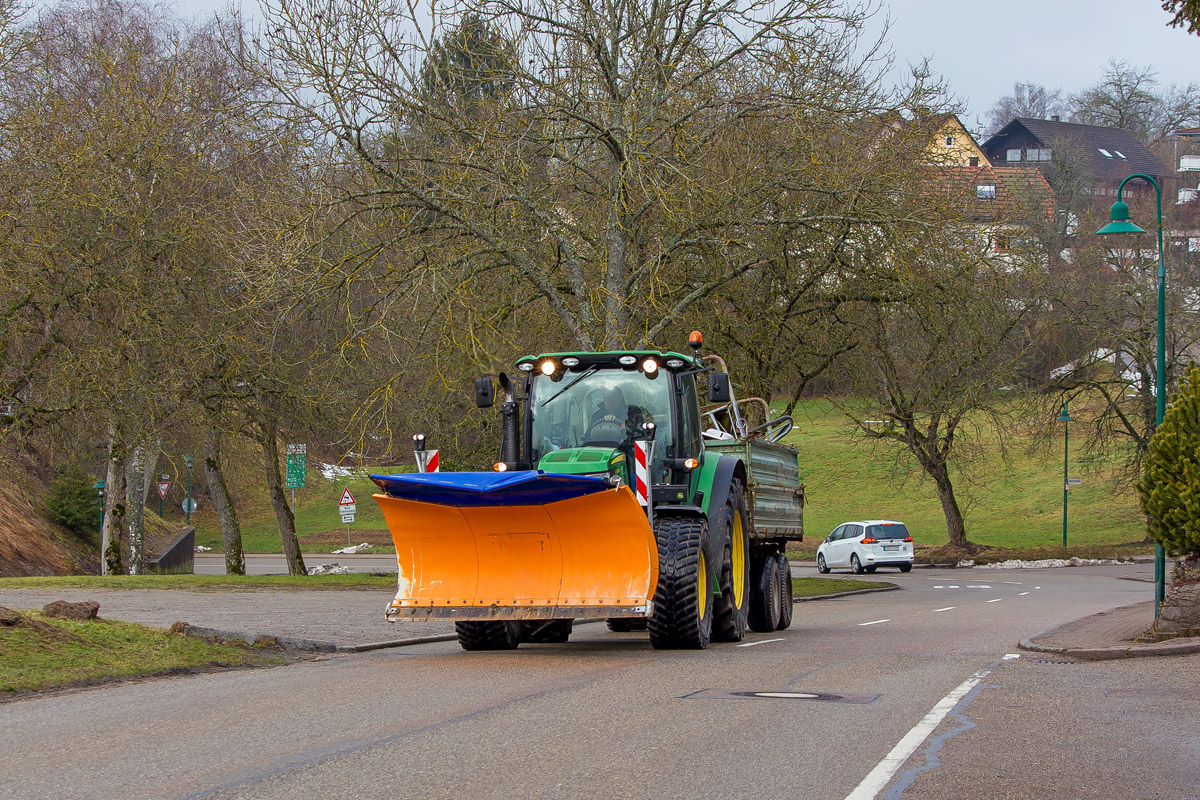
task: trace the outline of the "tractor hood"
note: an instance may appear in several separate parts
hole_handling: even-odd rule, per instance
[[[591,446],[557,449],[548,453],[540,459],[537,468],[547,473],[578,475],[602,475],[608,473],[616,448]],[[624,458],[624,454],[617,454],[620,459]]]

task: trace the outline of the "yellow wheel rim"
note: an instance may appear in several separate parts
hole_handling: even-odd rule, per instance
[[[742,522],[742,515],[735,510],[731,536],[732,558],[732,589],[734,606],[739,609],[743,607],[746,595],[746,581],[744,533]]]
[[[706,609],[710,590],[707,581],[707,574],[706,561],[703,552],[699,553],[698,572],[698,610],[699,618],[703,619],[706,613]]]

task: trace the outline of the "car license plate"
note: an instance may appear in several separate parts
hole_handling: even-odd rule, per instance
[[[895,551],[900,549],[898,545],[894,546],[884,546],[883,550],[888,551]]]

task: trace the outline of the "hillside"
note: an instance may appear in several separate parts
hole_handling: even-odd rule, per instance
[[[22,493],[10,486],[0,486],[0,577],[18,577],[36,575],[57,575],[70,574],[75,568],[78,556],[61,541],[67,536],[39,514],[34,504]]]

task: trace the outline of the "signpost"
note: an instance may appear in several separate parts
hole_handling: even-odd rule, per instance
[[[339,512],[341,517],[341,521],[347,526],[347,547],[351,545],[350,538],[349,524],[353,522],[355,518],[356,506],[355,499],[348,488],[344,488],[339,504]]]
[[[291,506],[293,514],[295,513],[295,489],[305,487],[306,459],[306,444],[299,443],[295,444],[288,444],[286,448],[286,486],[291,488]]]
[[[162,517],[164,512],[163,504],[170,487],[169,476],[164,474],[161,478],[157,485],[158,492],[160,496],[160,507],[159,516]]]

